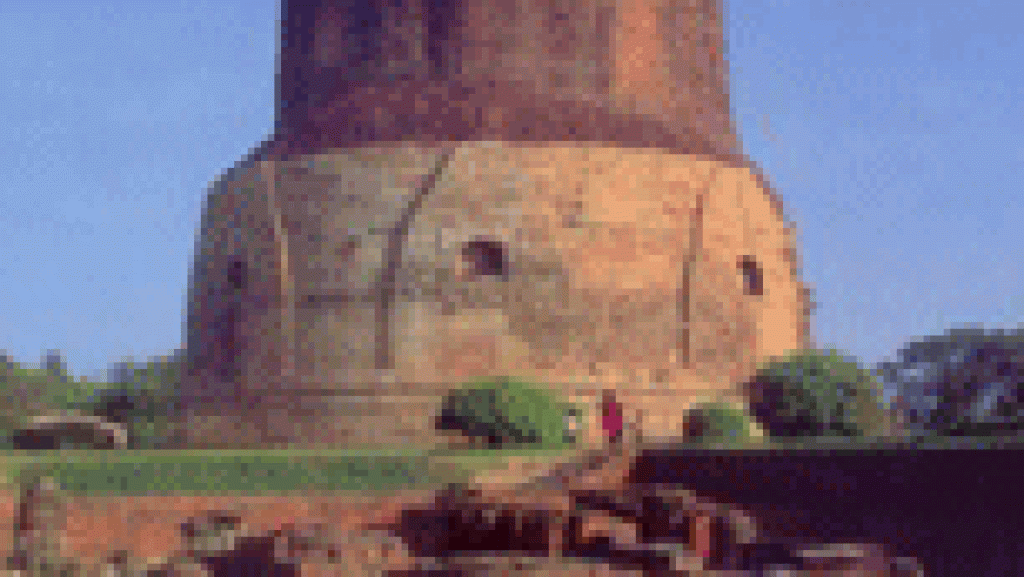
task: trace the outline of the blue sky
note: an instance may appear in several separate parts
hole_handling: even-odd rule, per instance
[[[811,326],[818,345],[839,348],[869,364],[892,355],[904,342],[968,323],[994,328],[1018,326],[1024,294],[1017,237],[1024,214],[1020,182],[1024,160],[1024,71],[1023,7],[1007,2],[734,2],[727,3],[732,106],[746,152],[761,165],[783,197],[788,217],[798,225],[804,279],[813,285],[819,305]],[[278,8],[277,0],[156,1],[10,0],[0,4],[0,53],[0,154],[4,160],[0,182],[0,345],[21,362],[37,363],[46,348],[62,349],[72,374],[98,378],[113,361],[166,353],[181,345],[185,292],[205,188],[272,129]]]

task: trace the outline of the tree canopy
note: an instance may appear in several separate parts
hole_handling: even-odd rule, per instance
[[[952,328],[943,334],[931,336],[909,343],[899,350],[895,360],[880,363],[877,372],[885,382],[897,389],[901,406],[914,433],[946,436],[1006,434],[1019,432],[1024,421],[1024,330],[988,330],[978,327]]]
[[[822,350],[810,349],[766,362],[747,386],[752,413],[762,424],[770,436],[779,438],[840,436],[847,437],[884,436],[890,432],[891,418],[882,398],[880,385],[873,375],[856,361],[834,350]]]

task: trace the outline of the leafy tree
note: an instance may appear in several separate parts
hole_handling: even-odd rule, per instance
[[[75,381],[68,371],[66,362],[63,355],[59,349],[48,349],[41,358],[40,369],[34,376],[42,377],[41,386],[45,389],[47,405],[52,405],[57,392],[65,389]]]
[[[767,362],[747,385],[752,413],[762,423],[769,436],[782,438],[805,437],[848,437],[881,436],[889,431],[887,412],[881,400],[881,390],[878,382],[868,370],[834,350],[807,350]]]
[[[142,388],[115,386],[116,387],[102,389],[90,396],[87,403],[90,407],[88,412],[120,424],[127,424],[131,421],[141,418],[150,420],[156,417],[156,398],[152,392]]]
[[[106,388],[121,390],[145,391],[154,399],[159,401],[152,414],[165,416],[175,409],[180,393],[180,385],[183,366],[183,351],[176,350],[170,355],[155,357],[143,364],[129,360],[117,363],[108,372],[111,376],[110,382],[113,386]]]
[[[1024,426],[1024,331],[986,330],[979,327],[952,328],[945,333],[908,343],[898,351],[896,360],[879,363],[878,371],[884,380],[899,391],[905,415],[915,434],[947,436],[1017,434]]]
[[[49,349],[43,357],[41,365],[48,374],[59,377],[67,375],[66,363],[60,350],[56,349]]]
[[[127,424],[133,442],[144,444],[160,444],[170,433],[169,429],[180,399],[180,378],[183,366],[183,353],[179,349],[170,355],[153,358],[147,363],[138,365],[130,360],[114,366],[113,375],[117,380],[109,386],[99,390],[87,400],[86,405],[92,413]]]
[[[15,361],[10,355],[5,353],[4,362],[0,362],[0,386],[3,390],[2,411],[15,420],[20,421],[31,415],[41,414],[62,407],[69,390],[80,386],[79,382],[69,376],[58,352],[52,351],[44,357],[40,368],[26,367]]]
[[[121,364],[119,373],[122,378],[116,383],[93,382],[71,376],[59,350],[49,350],[42,356],[39,368],[26,367],[19,363],[6,351],[0,351],[0,435],[7,435],[24,424],[30,416],[67,410],[112,418],[129,425],[130,438],[148,437],[159,438],[167,415],[177,406],[182,358],[180,350],[170,356],[157,358],[144,365],[138,366],[130,362]]]
[[[22,399],[17,390],[23,385],[19,373],[23,372],[20,365],[4,350],[2,362],[0,362],[0,397],[0,427],[6,435],[21,423]]]
[[[7,437],[16,429],[24,426],[30,417],[41,414],[54,412],[67,406],[66,401],[68,397],[73,396],[85,385],[78,380],[71,378],[58,352],[50,351],[49,355],[43,355],[40,368],[27,367],[18,362],[4,350],[0,355],[0,436]]]

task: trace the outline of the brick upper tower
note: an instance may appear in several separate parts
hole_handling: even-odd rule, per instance
[[[541,141],[616,142],[626,146],[657,146],[691,154],[734,155],[739,151],[729,107],[722,18],[719,2],[708,0],[326,0],[283,1],[278,87],[278,152],[351,146],[374,141]]]

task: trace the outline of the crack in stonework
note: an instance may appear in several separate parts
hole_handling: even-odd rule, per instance
[[[399,219],[389,233],[385,250],[386,264],[382,270],[378,288],[381,292],[381,299],[377,311],[376,323],[377,327],[376,360],[376,369],[387,369],[393,366],[393,357],[391,349],[390,324],[391,310],[394,299],[396,273],[401,260],[401,250],[411,222],[426,195],[432,190],[454,151],[454,147],[446,147],[434,169],[423,177],[423,182]]]

